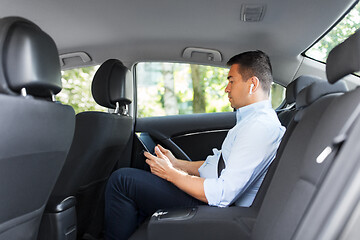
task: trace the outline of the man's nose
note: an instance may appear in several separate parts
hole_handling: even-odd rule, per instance
[[[228,83],[225,89],[225,92],[228,93],[230,92],[230,88]]]

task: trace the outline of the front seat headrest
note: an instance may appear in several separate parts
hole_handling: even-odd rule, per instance
[[[322,81],[318,81],[313,83],[309,86],[300,91],[300,92],[296,100],[296,107],[297,109],[306,107],[308,106],[323,96],[330,94],[337,93],[343,93],[347,91],[348,90],[346,85],[344,81],[339,81],[333,84],[328,83],[328,82],[324,80]]]
[[[61,81],[61,74],[58,51],[55,43],[51,37],[40,29],[37,25],[25,19],[17,17],[8,17],[0,20],[0,54],[1,58],[0,63],[0,92],[13,95],[19,94],[24,87],[28,94],[38,97],[48,97],[61,91],[62,86]]]
[[[93,97],[98,104],[108,108],[115,109],[117,101],[121,105],[126,105],[132,103],[132,76],[128,68],[122,64],[122,62],[116,59],[109,59],[103,63],[97,71],[94,77],[92,84],[92,91]]]
[[[326,72],[328,80],[331,84],[346,76],[349,74],[356,72],[360,70],[360,31],[358,30],[351,36],[342,43],[338,45],[333,49],[331,51],[327,59],[326,66]]]
[[[298,95],[301,90],[310,85],[316,81],[322,81],[322,79],[317,77],[313,76],[302,75],[297,78],[289,84],[288,85],[286,88],[286,103],[289,104],[290,104],[295,102]]]

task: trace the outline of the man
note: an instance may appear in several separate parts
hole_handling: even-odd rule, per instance
[[[225,90],[228,95],[232,107],[236,109],[237,123],[229,132],[223,143],[221,151],[214,149],[214,155],[210,156],[204,161],[192,162],[176,159],[170,151],[159,145],[155,147],[156,156],[146,152],[146,162],[150,167],[152,173],[136,169],[120,169],[113,173],[109,180],[106,191],[105,218],[105,239],[127,239],[146,218],[160,208],[188,207],[206,204],[214,206],[225,207],[234,203],[239,206],[247,207],[251,205],[264,177],[268,167],[275,156],[277,149],[285,130],[281,125],[269,101],[269,97],[272,80],[272,71],[270,61],[267,55],[260,51],[251,51],[234,56],[227,63],[231,67],[228,76],[228,84]],[[218,164],[224,164],[224,169],[218,169]]]

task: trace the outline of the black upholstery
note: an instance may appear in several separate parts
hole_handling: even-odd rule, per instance
[[[2,62],[1,75],[7,76],[0,79],[0,93],[13,94],[19,94],[22,88],[26,88],[28,94],[42,97],[51,96],[51,92],[56,95],[62,89],[61,80],[61,75],[57,49],[54,40],[37,26],[27,20],[20,18],[11,17],[2,19],[0,26],[0,46],[1,56],[6,60]]]
[[[314,76],[303,75],[301,76],[300,76],[290,83],[288,85],[286,88],[286,103],[288,104],[295,103],[298,95],[301,90],[310,85],[314,82],[316,81],[320,81],[323,80],[319,78]]]
[[[126,159],[122,158],[123,151],[131,136],[133,120],[129,115],[117,113],[91,112],[83,112],[76,115],[76,125],[74,139],[63,169],[52,193],[47,208],[47,213],[52,213],[56,212],[57,206],[61,201],[70,196],[75,196],[77,204],[76,206],[78,227],[78,235],[82,236],[91,222],[95,213],[101,206],[103,199],[103,190],[107,179],[118,161],[121,161],[120,166],[130,166],[130,159]],[[131,89],[132,79],[130,72],[119,60],[112,59],[105,62],[98,70],[94,78],[92,86],[92,90],[95,100],[104,107],[115,108],[117,101],[121,107],[129,104],[132,100],[127,90]]]
[[[99,68],[94,77],[92,85],[92,93],[95,100],[99,105],[109,108],[116,108],[115,103],[118,102],[122,104],[130,104],[132,101],[132,96],[133,92],[132,87],[132,79],[130,71],[118,60],[114,59],[109,59]],[[108,79],[105,82],[104,79]]]
[[[311,85],[301,89],[298,93],[298,97],[296,101],[296,108],[292,112],[292,116],[295,116],[300,108],[302,111],[297,118],[292,118],[288,126],[280,144],[277,153],[276,157],[270,166],[268,171],[260,188],[252,206],[253,207],[260,207],[270,183],[278,164],[281,157],[290,137],[301,118],[302,113],[305,112],[304,109],[309,106],[315,101],[320,98],[326,96],[329,98],[332,98],[339,95],[335,93],[346,93],[347,89],[345,82],[341,81],[335,86],[328,83],[318,78],[312,78],[308,76],[307,77],[310,81],[306,82]],[[301,81],[302,77],[298,77],[295,81]],[[299,100],[303,106],[297,107]],[[305,99],[310,99],[306,103]],[[311,97],[307,98],[308,95],[311,95]]]
[[[329,54],[326,65],[326,73],[329,83],[333,83],[344,77],[349,74],[359,71],[360,65],[360,57],[358,53],[360,52],[360,32],[359,30],[347,39],[345,40],[347,44],[341,44],[335,47]]]
[[[320,81],[312,84],[308,87],[307,88],[302,90],[299,94],[296,101],[296,107],[299,109],[304,108],[302,107],[308,106],[323,96],[333,93],[343,93],[347,91],[347,88],[345,82],[341,81],[331,84],[325,81]]]
[[[278,117],[280,121],[283,126],[288,127],[290,123],[296,112],[296,108],[294,104],[298,95],[301,90],[310,85],[316,81],[321,81],[321,79],[317,77],[312,76],[302,75],[297,78],[289,84],[288,85],[286,89],[286,108],[281,110],[278,114]]]
[[[0,19],[0,112],[0,134],[1,138],[0,143],[0,239],[8,240],[17,239],[36,240],[43,210],[62,167],[70,147],[74,131],[75,121],[75,115],[72,108],[48,100],[52,94],[61,91],[61,80],[60,65],[56,46],[53,40],[35,24],[22,18],[9,17]]]

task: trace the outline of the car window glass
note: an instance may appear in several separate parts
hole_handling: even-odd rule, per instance
[[[346,14],[344,18],[325,35],[321,39],[305,52],[305,55],[314,59],[325,63],[327,57],[330,51],[336,46],[353,34],[360,28],[360,3],[358,3],[353,9]]]
[[[107,109],[97,104],[93,98],[91,92],[91,85],[93,77],[95,73],[99,66],[90,66],[92,67],[79,68],[68,70],[62,71],[62,84],[63,88],[61,92],[57,95],[57,99],[64,104],[69,105],[73,107],[76,113],[87,111],[102,111],[106,113]]]
[[[174,63],[146,62],[136,64],[137,98],[137,117],[144,117],[174,115],[199,113],[222,112],[234,111],[230,106],[225,89],[227,81],[228,68],[222,68],[192,64]],[[272,103],[274,108],[278,107],[284,99],[285,88],[277,84],[273,84],[271,94]]]

